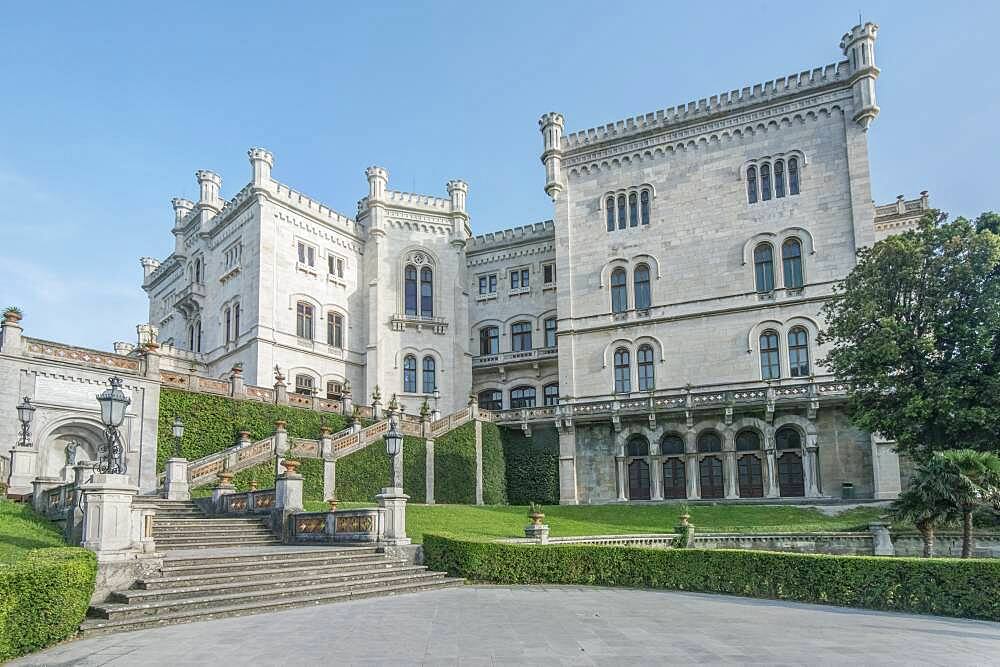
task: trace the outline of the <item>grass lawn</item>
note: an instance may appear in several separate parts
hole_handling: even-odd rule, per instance
[[[27,551],[40,548],[66,546],[55,524],[37,515],[28,505],[0,499],[0,564],[12,562],[22,557]]]
[[[830,517],[815,509],[787,506],[706,505],[690,507],[691,521],[699,532],[732,532],[745,533],[866,530],[869,522],[885,512],[884,507],[858,508]],[[553,537],[672,532],[681,508],[675,504],[656,505],[545,506],[545,515]],[[423,533],[447,533],[459,536],[484,539],[523,537],[523,528],[528,522],[525,506],[420,505],[410,503],[407,507],[407,534],[415,542],[422,542]],[[323,502],[305,502],[308,511],[322,511],[328,507]],[[341,508],[373,506],[371,503],[341,503]]]

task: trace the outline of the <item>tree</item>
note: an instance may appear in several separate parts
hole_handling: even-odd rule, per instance
[[[992,231],[997,215],[984,213],[975,225],[962,217],[951,222],[934,210],[921,221],[918,229],[890,237],[858,252],[858,263],[845,280],[835,286],[833,298],[822,308],[826,326],[819,340],[832,346],[824,362],[837,376],[850,380],[849,409],[853,422],[862,428],[895,439],[897,450],[922,461],[935,451],[955,448],[957,443],[976,450],[997,451],[1000,440],[1000,237]]]
[[[940,472],[939,484],[949,493],[951,505],[961,513],[963,526],[962,558],[967,558],[972,555],[973,513],[978,507],[989,507],[1000,508],[1000,457],[994,454],[967,449],[939,452],[934,458],[943,461]]]
[[[933,557],[935,534],[935,530],[939,525],[955,521],[960,516],[954,505],[949,491],[940,481],[945,478],[946,462],[938,456],[917,466],[908,488],[893,502],[890,512],[894,520],[912,522],[921,535],[923,542],[923,557]]]

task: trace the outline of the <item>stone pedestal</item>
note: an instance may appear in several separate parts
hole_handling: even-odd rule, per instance
[[[36,476],[36,469],[37,451],[32,447],[13,446],[10,451],[10,463],[11,467],[7,494],[12,495],[27,495],[33,492],[32,483]]]
[[[894,449],[895,442],[887,440],[878,434],[873,434],[871,447],[874,485],[874,498],[890,500],[898,497],[901,490],[901,481],[898,455]]]
[[[873,537],[874,555],[879,556],[895,556],[895,548],[890,534],[889,526],[881,522],[870,522],[869,529]]]
[[[275,505],[276,509],[292,512],[300,512],[304,510],[303,501],[303,476],[297,473],[283,473],[276,481]]]
[[[530,524],[524,527],[524,533],[526,538],[532,539],[536,540],[539,544],[547,544],[549,537],[549,526],[546,524],[538,524],[540,525]]]
[[[434,474],[435,468],[435,461],[434,442],[433,438],[428,438],[425,442],[425,503],[429,505],[435,504],[435,478]]]
[[[482,422],[478,421],[474,421],[475,443],[475,501],[477,505],[484,505],[483,463],[482,426]]]
[[[394,487],[386,487],[376,497],[379,507],[384,509],[385,524],[384,529],[384,542],[388,545],[394,546],[410,544],[410,539],[406,537],[405,520],[406,503],[410,497],[403,493],[402,488]]]
[[[123,560],[133,546],[133,530],[132,501],[138,492],[138,488],[130,482],[127,475],[95,474],[90,481],[82,485],[84,518],[82,546],[95,552],[99,560]]]
[[[225,496],[235,493],[235,487],[230,483],[220,483],[212,490],[212,503],[214,513],[219,514],[224,511]]]
[[[185,501],[190,500],[190,493],[188,479],[188,461],[183,458],[170,458],[167,462],[165,480],[165,498],[168,500],[180,500]]]
[[[41,514],[47,514],[47,498],[46,491],[53,488],[60,486],[64,483],[62,479],[54,477],[44,476],[38,476],[31,482],[32,492],[32,504],[35,511]]]

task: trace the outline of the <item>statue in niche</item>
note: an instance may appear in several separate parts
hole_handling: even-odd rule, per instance
[[[72,466],[76,464],[78,452],[82,444],[72,439],[66,446],[64,451],[66,460],[66,466]]]

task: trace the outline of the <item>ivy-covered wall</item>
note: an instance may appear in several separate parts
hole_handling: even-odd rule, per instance
[[[321,426],[326,425],[336,432],[346,427],[346,419],[340,415],[248,400],[236,400],[222,396],[190,392],[162,387],[160,393],[157,459],[157,471],[163,472],[166,460],[173,454],[173,439],[171,427],[175,417],[180,416],[185,425],[185,432],[182,441],[182,455],[190,461],[235,446],[240,431],[249,431],[253,440],[260,440],[273,434],[275,420],[286,420],[289,437],[319,438]]]
[[[483,483],[484,503],[490,505],[498,505],[507,504],[508,500],[506,473],[506,466],[501,438],[500,430],[495,424],[483,422],[482,427],[483,455]]]
[[[544,504],[559,504],[559,450],[558,433],[554,427],[532,427],[532,437],[526,437],[519,428],[508,428],[500,429],[506,476],[507,502],[516,505],[523,505],[533,502]]]

